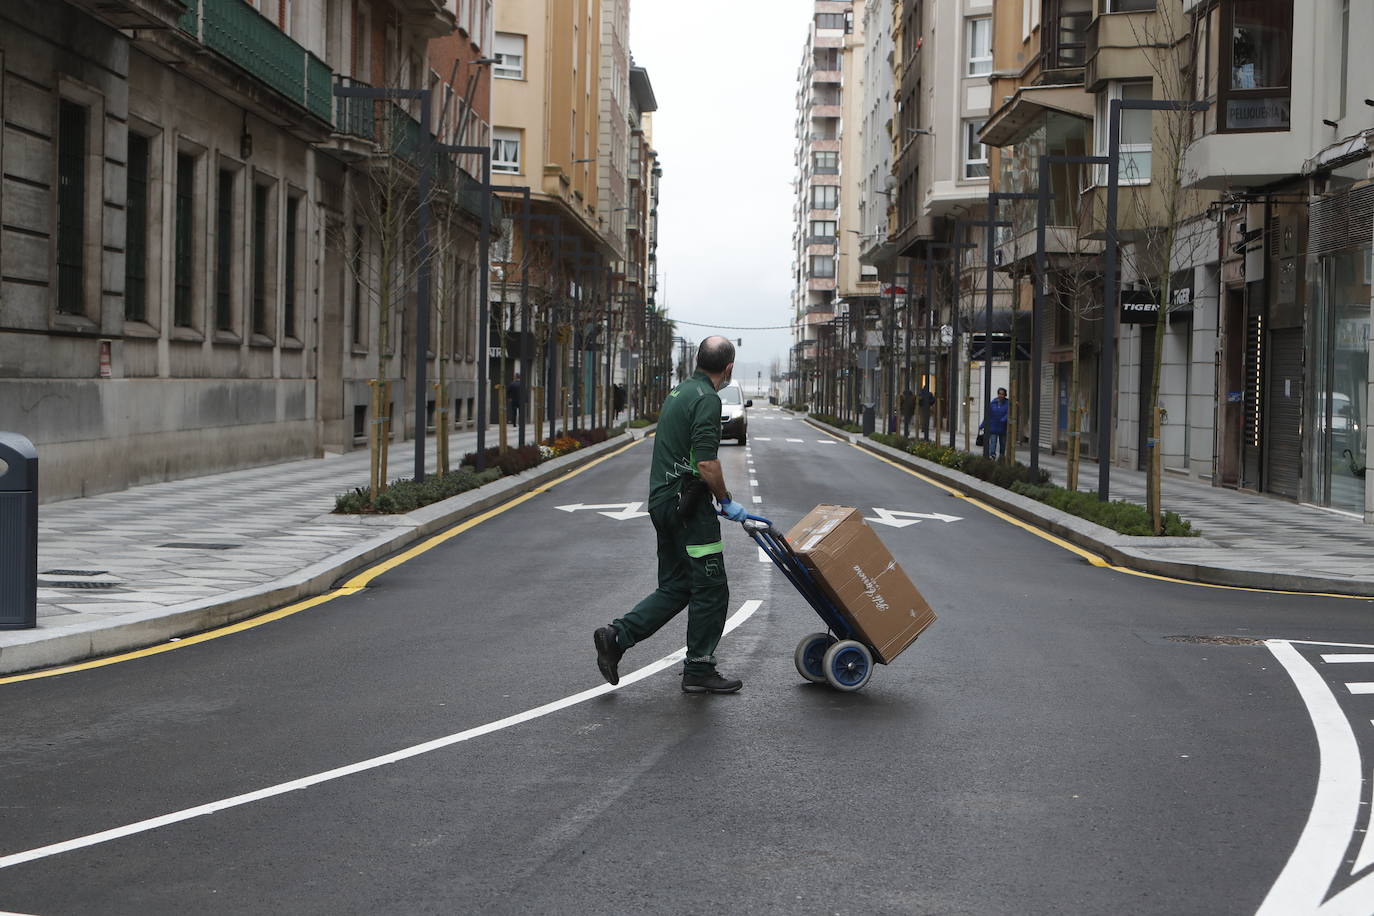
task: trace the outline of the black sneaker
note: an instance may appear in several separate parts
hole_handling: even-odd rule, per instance
[[[722,677],[718,672],[713,671],[705,674],[684,673],[682,677],[682,691],[688,693],[705,693],[724,694],[737,692],[742,688],[743,684],[742,680]]]
[[[597,664],[599,669],[606,681],[613,685],[619,684],[618,670],[618,662],[624,653],[624,649],[619,645],[616,630],[610,625],[598,628],[594,632],[594,643],[597,653]]]

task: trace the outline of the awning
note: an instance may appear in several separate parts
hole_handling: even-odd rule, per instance
[[[1049,111],[1057,112],[1091,120],[1095,113],[1095,97],[1086,92],[1082,84],[1043,86],[1023,86],[990,117],[980,135],[981,143],[990,146],[1003,147],[1013,145],[1031,128],[1038,117]]]

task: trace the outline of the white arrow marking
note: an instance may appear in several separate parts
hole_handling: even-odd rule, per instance
[[[925,519],[942,521],[946,523],[963,520],[962,518],[938,513],[921,513],[898,510],[891,510],[875,507],[874,512],[879,516],[875,518],[866,518],[865,521],[887,525],[896,528],[902,528],[916,524]]]
[[[554,507],[560,510],[570,513],[581,510],[619,510],[617,511],[598,511],[604,516],[620,521],[648,516],[648,512],[638,511],[643,502],[628,502],[630,503],[589,505],[577,504]]]

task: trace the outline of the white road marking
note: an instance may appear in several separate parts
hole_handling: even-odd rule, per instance
[[[1364,905],[1358,912],[1369,913],[1369,897],[1358,897],[1357,890],[1371,881],[1370,876],[1352,885],[1323,904],[1323,899],[1342,866],[1342,861],[1357,822],[1362,788],[1359,749],[1351,726],[1322,675],[1304,659],[1288,640],[1267,640],[1266,645],[1288,673],[1305,704],[1317,736],[1320,765],[1315,794],[1307,822],[1285,866],[1257,912],[1257,916],[1290,916],[1301,913],[1357,912],[1336,907],[1337,900],[1345,907],[1362,900]]]
[[[762,503],[762,497],[755,494],[752,498],[754,503]]]
[[[750,478],[750,487],[758,487],[758,480],[755,478]]]
[[[1370,821],[1366,826],[1366,830],[1361,845],[1351,869],[1352,874],[1358,873],[1374,861],[1374,828],[1374,815],[1372,811]]]
[[[1323,654],[1321,657],[1324,663],[1374,663],[1374,654],[1354,653],[1346,653],[1344,654]]]
[[[1374,694],[1374,682],[1348,682],[1345,686],[1349,689],[1350,693],[1356,695]]]
[[[799,438],[788,438],[785,440],[789,443],[801,443],[805,441]]]
[[[838,440],[828,439],[824,439],[816,441],[820,444],[838,444]]]
[[[685,658],[686,652],[684,647],[623,677],[618,685],[602,684],[592,688],[498,720],[383,755],[254,791],[77,838],[0,857],[1,869],[104,843],[292,792],[439,750],[539,718],[621,689],[662,671]],[[762,600],[748,600],[726,621],[725,634],[733,631],[753,615],[762,604]]]
[[[767,442],[772,441],[770,437],[754,437],[756,441],[760,441]]]
[[[763,549],[760,547],[756,549],[758,549],[758,558],[759,562],[771,562],[771,560]]]

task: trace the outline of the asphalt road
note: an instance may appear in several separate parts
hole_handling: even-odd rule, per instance
[[[589,635],[654,587],[650,522],[558,507],[643,502],[651,442],[638,444],[382,574],[365,589],[266,625],[171,652],[62,676],[0,686],[0,909],[30,914],[339,913],[1244,913],[1374,911],[1374,841],[1365,851],[1374,749],[1374,670],[1370,602],[1198,587],[1092,567],[1080,556],[775,410],[752,411],[750,449],[726,444],[721,457],[732,490],[785,529],[820,502],[959,517],[876,529],[941,617],[928,633],[856,695],[803,683],[793,669],[792,648],[818,619],[734,525],[724,530],[735,627],[720,646],[720,669],[747,682],[737,696],[682,695],[672,654],[681,650],[685,616],[625,656],[621,689],[600,691]],[[1255,640],[1238,646],[1205,641],[1218,635]]]

